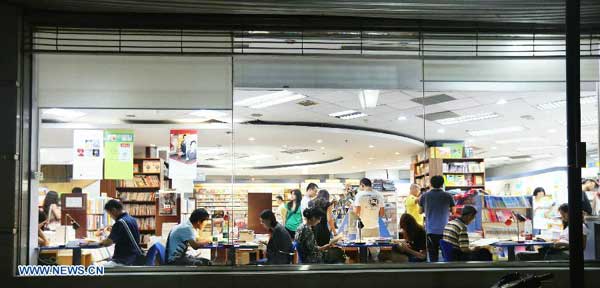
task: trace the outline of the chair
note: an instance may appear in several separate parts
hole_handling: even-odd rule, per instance
[[[455,261],[455,255],[454,251],[455,247],[452,244],[442,239],[439,242],[444,262],[448,262]]]
[[[146,261],[145,265],[148,266],[155,266],[157,261],[156,262],[157,258],[160,265],[165,265],[167,261],[166,258],[166,248],[162,244],[157,242],[157,243],[153,244],[149,249],[146,256]]]

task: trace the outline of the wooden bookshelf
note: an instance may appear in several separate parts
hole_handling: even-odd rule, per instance
[[[438,175],[445,178],[446,189],[458,189],[462,190],[479,189],[485,189],[485,167],[483,158],[432,158],[414,162],[411,166],[411,182],[418,184],[422,187],[429,187],[429,183],[430,177]]]

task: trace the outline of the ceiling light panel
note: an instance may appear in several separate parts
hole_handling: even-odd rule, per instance
[[[442,119],[434,121],[436,122],[443,125],[450,125],[462,123],[466,122],[477,121],[486,119],[490,119],[499,117],[500,115],[494,112],[488,112],[486,113],[470,114],[457,117]]]
[[[343,111],[329,114],[329,116],[334,117],[339,119],[348,120],[363,117],[368,116],[367,114],[360,112],[352,110],[345,110],[347,111]]]
[[[560,108],[565,107],[566,103],[566,100],[556,100],[558,101],[554,101],[536,105],[536,108],[540,110],[551,110]],[[583,104],[592,104],[597,102],[597,101],[596,97],[590,96],[592,97],[589,96],[585,97],[581,97],[580,99],[580,103]]]
[[[490,129],[476,130],[471,130],[467,131],[468,134],[472,136],[484,136],[491,135],[504,134],[518,132],[523,131],[526,129],[524,127],[518,126],[511,126],[507,127],[495,128]]]
[[[238,101],[233,104],[236,106],[241,106],[248,107],[254,109],[259,109],[281,104],[305,98],[307,96],[300,94],[287,90],[283,90],[264,95],[253,97]]]
[[[55,108],[50,108],[52,109],[47,109],[43,111],[44,116],[45,115],[49,115],[67,118],[77,118],[86,115],[86,113],[78,111],[65,109]]]
[[[539,142],[544,141],[544,139],[540,137],[522,137],[520,138],[516,138],[499,140],[495,141],[495,143],[500,144],[511,144],[515,143],[534,142]]]
[[[359,99],[362,109],[371,108],[372,108],[376,107],[380,92],[379,90],[363,90],[359,92]]]

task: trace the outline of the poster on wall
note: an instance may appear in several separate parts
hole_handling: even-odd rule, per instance
[[[103,130],[73,130],[73,179],[80,179],[97,180],[102,179],[103,169],[104,147],[103,140],[104,134]]]
[[[169,178],[174,179],[196,179],[197,163],[197,130],[170,130],[169,167]]]
[[[164,216],[177,216],[177,193],[173,192],[162,192],[160,193],[159,194],[159,215]]]
[[[104,179],[133,179],[133,167],[134,145],[134,134],[133,130],[104,130],[104,137],[105,152]]]

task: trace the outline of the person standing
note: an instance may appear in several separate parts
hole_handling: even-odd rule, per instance
[[[425,213],[425,227],[427,234],[427,248],[430,262],[437,262],[439,257],[439,242],[443,237],[444,228],[448,222],[451,211],[455,208],[455,203],[453,197],[443,189],[444,183],[444,178],[439,175],[431,176],[430,182],[432,189],[421,196],[419,203],[421,211]]]
[[[534,188],[533,195],[533,235],[539,235],[543,229],[548,229],[548,219],[550,215],[551,209],[556,204],[550,201],[546,196],[545,190],[541,187]]]
[[[421,187],[417,184],[411,184],[409,194],[405,201],[406,213],[411,215],[416,220],[418,224],[422,226],[424,219],[423,215],[420,210],[419,203],[419,199],[421,191]]]
[[[298,227],[302,222],[302,216],[301,207],[302,195],[300,189],[294,189],[290,191],[290,200],[286,206],[287,210],[285,225],[285,228],[288,232],[292,238],[294,238],[296,231]]]
[[[284,226],[277,222],[276,218],[273,212],[267,209],[260,214],[260,221],[263,226],[270,231],[270,237],[267,246],[266,254],[267,258],[267,264],[290,264],[291,257],[290,255],[292,248],[292,240],[289,234],[284,227]]]
[[[330,201],[329,202],[330,195],[328,191],[323,189],[318,192],[316,199],[312,201],[309,205],[311,208],[315,208],[319,209],[325,213],[325,217],[323,217],[319,223],[315,226],[314,231],[316,240],[318,245],[321,246],[326,245],[331,240],[331,236],[337,234],[335,228],[335,222],[333,216],[333,208]]]
[[[287,213],[286,202],[285,204],[284,199],[281,195],[277,195],[276,197],[277,205],[278,205],[277,209],[276,214],[278,221],[279,222],[283,225],[285,225],[285,221],[287,217]]]
[[[367,178],[360,179],[359,191],[356,196],[353,204],[355,213],[364,226],[361,232],[361,237],[380,237],[379,222],[379,218],[384,216],[384,198],[380,193],[372,189],[372,182]],[[369,248],[373,260],[378,261],[379,248]]]
[[[588,197],[587,192],[594,192],[598,189],[599,185],[598,184],[595,180],[591,179],[584,179],[582,183],[582,211],[584,212],[588,215],[592,215],[593,214],[593,210],[590,201]]]
[[[310,202],[316,198],[318,191],[319,188],[317,184],[313,183],[309,183],[306,189],[306,193],[302,199],[300,209],[301,209],[301,213],[310,206]]]

